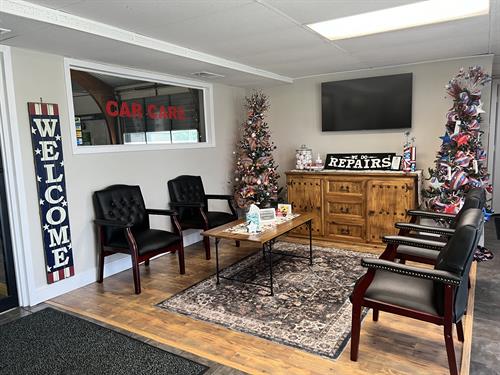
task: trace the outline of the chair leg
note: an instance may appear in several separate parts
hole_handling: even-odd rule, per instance
[[[353,302],[352,313],[351,339],[351,348],[350,357],[351,361],[357,361],[358,357],[359,345],[360,338],[361,316],[361,305],[357,303]]]
[[[148,259],[147,261],[146,259],[144,263],[146,267],[147,265],[147,268],[150,264],[150,260]]]
[[[184,251],[184,247],[181,245],[179,249],[177,250],[178,256],[179,266],[180,270],[180,274],[185,274],[185,268]]]
[[[211,259],[210,248],[210,240],[208,236],[204,236],[204,240],[203,238],[204,244],[206,255],[206,260],[210,260]]]
[[[444,335],[447,353],[450,375],[458,375],[458,371],[455,353],[454,348],[452,330],[452,322],[445,322],[444,327]]]
[[[373,309],[372,313],[373,315],[373,321],[376,322],[378,321],[379,317],[379,310],[377,309]]]
[[[235,245],[236,247],[240,247],[240,241],[236,240],[238,241],[235,241]]]
[[[135,294],[140,294],[141,292],[140,275],[139,264],[136,256],[132,254],[132,266],[133,276],[134,280]]]
[[[104,255],[104,251],[101,249],[99,253],[98,275],[97,283],[101,283],[103,282],[104,266],[104,260],[105,256]]]
[[[456,323],[457,335],[459,341],[463,343],[464,341],[464,336],[463,325],[462,320]]]

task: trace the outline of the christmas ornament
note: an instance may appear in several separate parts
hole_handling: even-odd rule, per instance
[[[460,146],[466,144],[469,140],[470,136],[467,134],[460,133],[460,134],[456,139],[457,144]]]
[[[463,170],[458,170],[453,173],[451,178],[450,185],[451,189],[456,190],[468,182],[468,178],[466,174]]]
[[[468,156],[462,151],[458,151],[454,161],[456,166],[457,165],[463,167],[468,166],[471,160],[472,159]]]
[[[415,138],[413,136],[410,140],[410,132],[405,132],[406,140],[403,149],[402,170],[406,172],[412,172],[416,171],[416,148],[414,145]]]
[[[442,139],[444,145],[445,144],[450,143],[451,141],[451,139],[448,133],[446,131],[445,134],[441,137],[439,138]]]

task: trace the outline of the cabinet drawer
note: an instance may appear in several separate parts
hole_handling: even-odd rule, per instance
[[[326,236],[344,240],[348,239],[355,240],[363,240],[365,237],[365,229],[363,224],[342,223],[331,220],[326,221]]]
[[[326,215],[348,215],[362,218],[364,216],[363,207],[363,202],[348,202],[330,201],[326,201]]]
[[[326,189],[325,190],[326,194],[342,193],[345,194],[362,194],[364,190],[363,187],[365,181],[359,180],[360,181],[337,180],[325,180]]]

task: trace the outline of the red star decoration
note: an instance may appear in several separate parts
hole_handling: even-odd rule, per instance
[[[456,141],[459,146],[462,145],[467,144],[469,139],[469,135],[465,134],[461,135],[456,139]]]
[[[456,205],[454,204],[449,204],[451,205],[447,205],[444,210],[444,213],[448,213],[452,214],[456,213]]]

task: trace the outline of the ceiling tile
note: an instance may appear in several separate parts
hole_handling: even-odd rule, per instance
[[[175,28],[180,30],[184,29],[183,23],[194,18],[201,18],[201,20],[210,20],[213,15],[226,12],[231,9],[240,7],[246,4],[252,4],[252,0],[220,0],[214,1],[198,0],[82,0],[29,0],[34,3],[55,8],[61,3],[67,3],[64,7],[64,11],[75,15],[118,27],[134,32],[172,42],[165,32],[168,26],[176,25]]]
[[[339,18],[372,11],[394,7],[416,2],[420,0],[264,0],[264,2],[274,7],[303,24],[318,22],[336,18]]]

